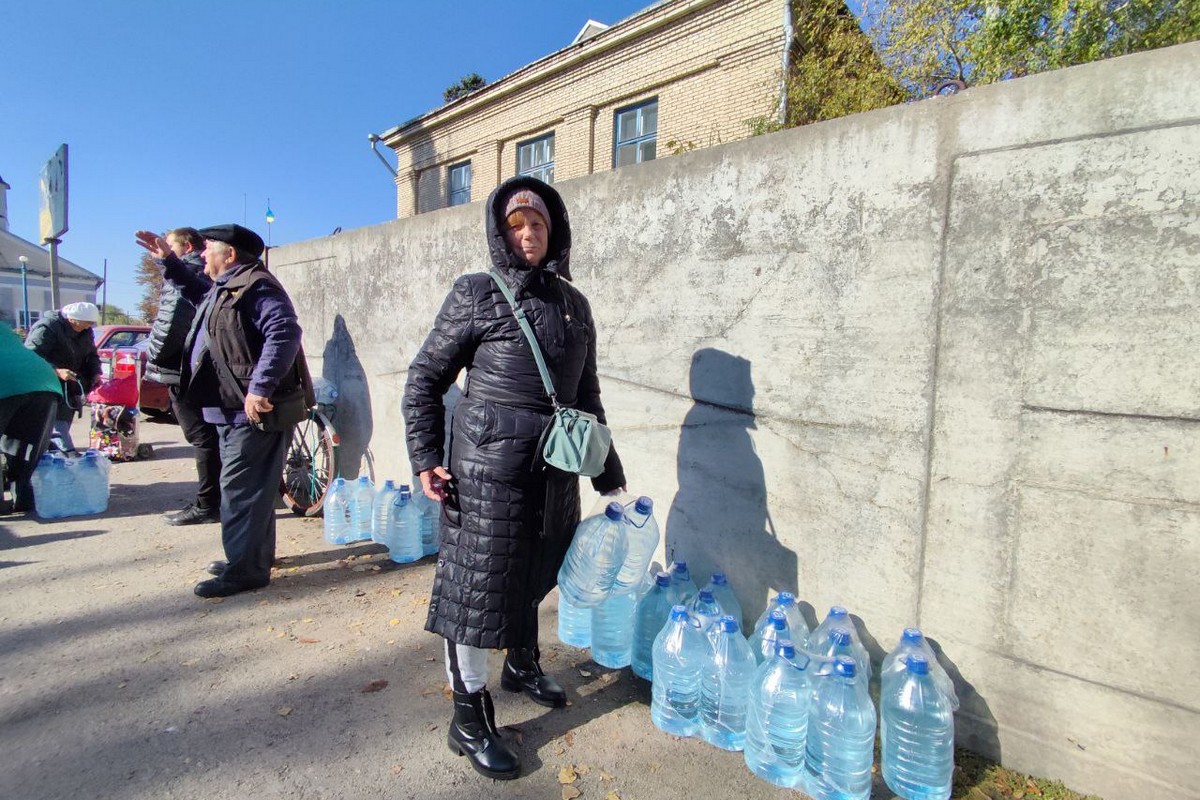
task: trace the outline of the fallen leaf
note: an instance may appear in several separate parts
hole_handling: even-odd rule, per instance
[[[285,717],[291,714],[293,710],[293,708],[289,706],[282,706],[277,709],[277,715]]]
[[[311,618],[305,618],[301,620],[304,623],[311,623],[315,620],[314,619],[310,617]]]
[[[561,755],[565,754],[565,747],[560,743],[555,745],[554,751],[555,755],[561,756]]]
[[[442,692],[445,699],[448,700],[453,700],[453,692],[451,686],[447,684],[443,688]]]
[[[220,597],[214,597],[209,599],[209,604],[220,604],[224,602],[224,598]]]
[[[615,780],[613,776],[606,771],[602,769],[599,774],[602,781],[609,782]]]
[[[590,767],[586,765],[577,765],[575,769],[579,775],[586,775],[590,771]]]
[[[610,791],[606,796],[606,800],[621,800],[621,799],[618,793],[614,791]]]
[[[276,633],[276,638],[282,638],[286,636],[286,632],[281,632]]]
[[[572,765],[568,765],[560,770],[558,777],[558,782],[563,785],[574,783],[578,777],[574,767]]]
[[[573,745],[574,735],[573,731],[569,731],[564,734],[562,738],[568,746]]]
[[[388,686],[389,682],[384,679],[377,679],[371,681],[360,689],[360,693],[371,693],[380,691]]]
[[[312,644],[317,643],[321,640],[307,637],[299,637],[297,641],[302,644]]]
[[[574,798],[578,798],[581,794],[580,790],[572,786],[563,786],[561,795],[563,800],[574,800]]]
[[[394,626],[399,625],[401,621],[397,618],[393,618],[389,621],[389,625]]]
[[[393,598],[398,597],[402,594],[402,590],[398,589],[392,589],[391,591],[391,595]]]

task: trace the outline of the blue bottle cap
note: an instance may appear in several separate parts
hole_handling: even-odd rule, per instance
[[[670,574],[664,571],[660,571],[655,576],[655,585],[662,587],[668,587],[670,584]]]
[[[636,513],[643,515],[648,515],[652,513],[653,509],[653,503],[652,499],[646,496],[642,496],[637,498],[634,506]]]
[[[795,604],[796,599],[794,594],[784,591],[786,592],[781,592],[776,596],[775,603],[780,606],[787,607]]]
[[[671,572],[675,572],[688,573],[688,566],[686,561],[682,560],[673,561],[670,568]]]
[[[834,669],[836,674],[842,677],[849,678],[854,678],[857,673],[857,665],[853,658],[846,656],[840,656],[836,659]]]
[[[393,479],[387,479],[384,484],[384,489],[390,491],[395,490],[395,485]]]
[[[839,618],[848,617],[848,612],[846,608],[839,606],[832,606],[829,613],[830,617]]]
[[[610,502],[605,509],[605,516],[612,521],[620,521],[624,516],[623,508],[618,502]]]
[[[715,586],[722,586],[727,585],[727,579],[725,573],[717,571],[713,573],[710,580],[710,583]]]
[[[834,628],[830,630],[829,639],[832,642],[840,646],[845,646],[849,645],[851,638],[849,633],[846,629],[840,628]]]
[[[337,477],[333,482],[333,488],[339,488],[345,485],[345,479],[341,477]]]
[[[728,633],[735,633],[739,631],[739,626],[736,618],[731,615],[725,615],[719,618],[718,624],[720,631]]]
[[[708,588],[699,590],[698,597],[699,601],[707,603],[715,602],[715,599],[712,590]]]
[[[776,609],[771,611],[768,617],[768,622],[769,626],[781,631],[787,629],[787,618],[783,611]]]
[[[672,606],[670,614],[670,619],[672,622],[687,621],[689,620],[689,615],[685,606],[679,604]]]
[[[907,671],[916,675],[927,675],[929,671],[929,665],[927,660],[923,655],[917,654],[912,654],[905,659],[905,663]]]
[[[902,640],[912,644],[918,644],[924,639],[922,632],[916,628],[911,627],[903,629]]]
[[[392,502],[392,506],[401,506],[407,504],[411,499],[411,492],[407,486],[402,486],[398,491]]]
[[[792,659],[795,655],[795,648],[793,642],[788,639],[782,639],[777,641],[775,651],[776,655],[780,656],[787,659]]]
[[[357,478],[357,483],[361,485],[365,485],[370,483],[370,479],[367,475],[362,475]]]

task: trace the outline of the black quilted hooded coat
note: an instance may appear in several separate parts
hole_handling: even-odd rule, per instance
[[[530,348],[505,298],[486,271],[458,278],[436,318],[433,329],[410,366],[403,402],[409,454],[414,474],[444,464],[453,477],[443,509],[441,541],[426,629],[460,644],[484,648],[536,646],[538,605],[553,586],[580,515],[579,477],[545,465],[538,446],[552,409]],[[596,335],[589,303],[569,281],[570,228],[567,212],[557,191],[534,178],[518,177],[501,184],[489,197],[484,213],[491,265],[502,275],[529,318],[547,362],[560,403],[604,417],[596,368]],[[548,254],[540,266],[533,269],[509,251],[503,232],[503,210],[509,195],[525,187],[541,195],[551,216]],[[449,454],[444,454],[444,395],[462,369],[467,371],[465,390],[453,413]],[[615,447],[609,454],[604,473],[591,481],[598,492],[610,491],[626,483]]]

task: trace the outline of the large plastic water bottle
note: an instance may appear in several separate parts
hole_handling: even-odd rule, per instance
[[[384,544],[388,547],[391,560],[397,563],[410,563],[420,559],[422,555],[419,528],[419,514],[412,500],[411,491],[407,485],[401,485],[388,508],[384,538]]]
[[[795,646],[799,648],[805,648],[809,635],[809,628],[800,611],[795,595],[790,592],[779,592],[763,611],[755,624],[755,632],[760,632],[768,623],[770,613],[775,610],[781,610],[787,618],[789,635]]]
[[[635,502],[632,508],[626,511],[625,516],[626,554],[623,563],[614,580],[614,590],[623,590],[635,589],[640,585],[660,539],[659,527],[653,515],[653,502],[649,497],[641,496]]]
[[[419,478],[415,478],[413,485],[413,501],[419,514],[419,532],[423,556],[436,553],[440,545],[440,531],[441,505],[424,494]]]
[[[937,660],[931,646],[918,628],[905,628],[899,643],[884,659],[881,669],[881,685],[885,692],[890,682],[904,675],[905,671],[905,658],[910,655],[923,655],[928,663],[929,672],[938,688],[947,696],[954,710],[959,709],[959,702],[953,682]]]
[[[660,570],[655,577],[653,587],[639,600],[635,609],[634,633],[632,659],[632,669],[635,674],[647,680],[652,680],[653,668],[653,649],[655,640],[669,618],[674,596],[671,590],[669,573]]]
[[[383,485],[377,490],[372,505],[372,518],[371,539],[376,543],[385,544],[385,535],[390,506],[398,489],[393,480],[387,479]]]
[[[108,461],[94,451],[89,450],[78,461],[75,467],[80,499],[82,506],[79,513],[86,514],[97,514],[107,511],[109,496],[108,474],[102,463]]]
[[[713,642],[716,638],[716,632],[713,628],[715,623],[724,615],[723,609],[719,605],[710,589],[706,588],[700,590],[697,594],[687,605],[694,624]]]
[[[702,670],[701,689],[700,737],[709,743],[724,750],[739,751],[744,748],[746,717],[750,686],[757,668],[757,663],[734,616],[725,615],[714,626],[717,631],[715,642]]]
[[[672,583],[677,595],[677,602],[686,605],[698,594],[697,586],[692,578],[686,561],[674,560],[670,566],[669,570],[672,577]]]
[[[802,652],[798,653],[790,640],[785,639],[778,642],[773,656],[760,665],[751,686],[748,708],[744,752],[745,763],[752,772],[775,785],[787,788],[797,788],[803,781],[810,698],[810,683],[807,672],[808,659]]]
[[[808,648],[811,653],[824,653],[828,648],[830,631],[835,628],[842,628],[850,635],[852,654],[858,664],[860,676],[865,683],[869,682],[872,672],[869,654],[859,638],[856,627],[847,610],[840,606],[833,606],[823,621],[811,633],[808,640]]]
[[[558,638],[565,644],[580,648],[590,648],[592,639],[591,628],[592,615],[591,609],[573,605],[560,590],[558,605]]]
[[[576,606],[590,608],[597,606],[611,593],[616,575],[624,563],[626,551],[626,538],[622,529],[623,507],[614,501],[606,506],[604,514],[587,517],[580,522],[558,575],[559,593]]]
[[[332,483],[326,495],[323,507],[323,528],[326,541],[335,545],[343,545],[354,541],[352,527],[350,487],[343,478],[338,477]]]
[[[816,671],[820,675],[825,676],[833,673],[833,667],[840,656],[851,657],[856,663],[856,677],[865,684],[869,682],[869,667],[865,667],[861,659],[865,657],[865,650],[860,651],[854,647],[851,633],[845,628],[835,627],[829,631],[828,638],[824,647],[819,650],[812,651],[813,657],[824,666],[819,666]]]
[[[671,610],[668,621],[655,639],[653,655],[651,718],[655,726],[667,733],[679,736],[693,736],[699,731],[699,716],[702,670],[708,659],[708,645],[705,638],[691,622],[686,606],[676,604]]]
[[[612,668],[620,668],[630,665],[632,657],[634,618],[636,599],[635,591],[631,589],[619,591],[614,590],[602,603],[592,609],[591,631],[592,635],[592,659],[598,664]]]
[[[352,541],[371,540],[372,513],[375,496],[375,490],[370,478],[365,475],[361,475],[352,486]]]
[[[914,653],[904,657],[905,670],[898,679],[890,682],[888,691],[881,693],[882,772],[888,787],[905,800],[947,800],[951,792],[954,739],[953,710],[950,700],[935,683],[929,662],[922,654]]]
[[[65,473],[59,470],[65,469],[65,459],[45,452],[40,458],[31,477],[31,483],[34,493],[35,509],[38,517],[45,519],[60,518],[68,515],[63,493],[65,488]]]
[[[778,642],[785,640],[791,641],[787,618],[783,612],[777,608],[770,612],[767,624],[760,629],[756,629],[749,639],[750,647],[755,656],[757,663],[761,664],[772,659]]]
[[[740,626],[744,625],[744,617],[743,610],[732,588],[729,584],[726,576],[723,572],[717,571],[712,574],[707,588],[711,589],[715,598],[725,614],[733,615],[737,620]]]
[[[816,800],[867,800],[870,796],[876,720],[875,710],[868,693],[866,680],[858,680],[856,663],[853,658],[841,656],[835,661],[833,674],[815,682],[811,701],[805,763],[805,791]]]

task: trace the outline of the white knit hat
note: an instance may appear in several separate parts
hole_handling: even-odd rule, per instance
[[[99,319],[99,310],[95,304],[88,302],[77,302],[63,306],[61,310],[62,315],[70,320],[84,322],[98,323]]]

